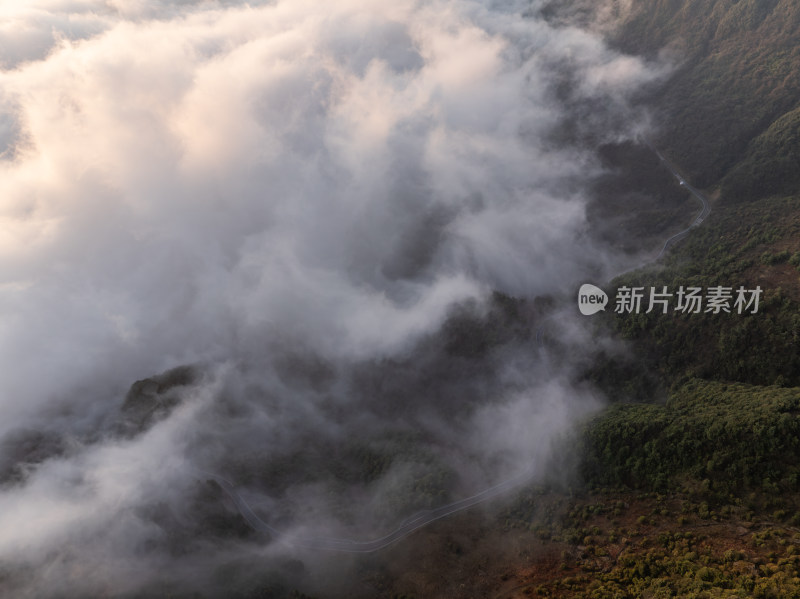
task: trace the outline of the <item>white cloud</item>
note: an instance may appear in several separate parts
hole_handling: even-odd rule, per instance
[[[576,118],[554,99],[554,75],[576,79],[575,97],[605,101],[603,110],[621,120],[631,93],[654,76],[649,65],[609,50],[595,34],[522,18],[516,5],[499,10],[487,2],[345,0],[329,3],[295,0],[247,4],[236,2],[37,2],[0,8],[0,37],[4,53],[0,77],[0,432],[40,425],[58,412],[58,426],[79,437],[113,418],[130,382],[182,363],[238,361],[264,364],[290,341],[339,366],[396,357],[439,328],[453,303],[484,298],[492,288],[527,297],[566,290],[588,271],[612,260],[586,241],[583,185],[598,169],[587,149],[556,146],[548,136],[562,119]],[[48,461],[25,484],[0,494],[3,517],[21,522],[43,515],[31,528],[0,526],[0,560],[21,546],[43,556],[79,528],[89,538],[112,520],[114,543],[125,545],[124,530],[144,526],[133,537],[148,536],[148,525],[116,517],[158,491],[144,465],[180,452],[186,428],[163,428],[165,438],[150,446],[95,438],[78,452]],[[288,418],[297,399],[270,376],[268,366],[258,383],[274,392]],[[514,402],[494,425],[480,421],[480,431],[541,413]],[[131,557],[116,544],[109,552]]]

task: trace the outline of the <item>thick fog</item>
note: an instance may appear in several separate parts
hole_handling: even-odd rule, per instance
[[[0,584],[20,596],[128,595],[161,584],[220,595],[219,563],[298,556],[290,539],[324,536],[372,539],[389,532],[415,511],[457,500],[522,472],[543,472],[555,442],[602,402],[595,391],[570,385],[568,361],[546,356],[534,339],[542,317],[533,300],[572,293],[582,281],[603,281],[622,259],[590,236],[585,213],[588,185],[601,169],[593,151],[601,143],[631,138],[646,127],[648,117],[631,103],[638,91],[664,74],[664,68],[610,50],[601,37],[617,13],[604,10],[593,27],[542,18],[537,2],[362,0],[249,2],[38,0],[0,4],[0,486]],[[205,481],[204,471],[228,478],[261,516],[286,536],[270,539],[247,531],[224,493]],[[131,383],[186,364],[193,367],[131,389]],[[301,552],[304,572],[316,578],[313,548]]]

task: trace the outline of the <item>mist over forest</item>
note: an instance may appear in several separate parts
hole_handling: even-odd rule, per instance
[[[596,205],[598,186],[609,169],[601,150],[660,134],[657,118],[642,100],[677,69],[683,56],[674,49],[628,48],[608,41],[632,3],[568,3],[559,9],[542,0],[498,2],[472,0],[308,2],[37,0],[0,8],[0,590],[17,597],[278,597],[292,591],[343,597],[359,577],[357,559],[314,547],[314,539],[376,540],[414,517],[520,476],[569,485],[575,473],[570,439],[578,425],[607,405],[608,397],[584,375],[590,351],[630,355],[624,344],[592,329],[574,310],[573,295],[583,282],[603,282],[652,258],[653,247],[633,247]],[[230,481],[256,514],[280,534],[252,531],[214,476]],[[399,540],[411,554],[414,535]],[[557,349],[542,348],[542,331]]]

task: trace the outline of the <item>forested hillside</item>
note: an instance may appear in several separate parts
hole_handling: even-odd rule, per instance
[[[634,2],[627,20],[614,32],[615,43],[629,52],[649,54],[654,60],[673,60],[677,66],[671,77],[649,93],[647,100],[659,123],[658,143],[691,181],[714,198],[711,216],[656,266],[629,274],[614,283],[648,287],[717,286],[763,288],[762,304],[758,314],[747,316],[735,314],[646,314],[617,316],[615,326],[624,337],[632,340],[668,384],[687,376],[764,385],[800,385],[800,191],[800,4],[786,0],[719,0],[710,2],[658,0],[654,2]]]
[[[645,370],[626,367],[603,357],[588,375],[608,390],[614,405],[587,424],[583,432],[582,480],[589,492],[570,501],[566,517],[531,520],[531,509],[511,511],[511,527],[526,521],[558,559],[537,568],[519,570],[506,597],[790,597],[800,592],[798,515],[800,406],[800,4],[792,0],[636,0],[615,5],[628,16],[613,32],[614,43],[626,51],[675,64],[673,75],[645,95],[659,128],[655,142],[689,180],[713,199],[711,216],[657,263],[618,278],[612,285],[676,290],[679,286],[762,288],[761,303],[757,314],[668,313],[605,315],[599,329],[626,339]],[[643,373],[651,370],[660,380],[667,393],[654,394]]]
[[[660,108],[661,142],[695,184],[704,187],[716,184],[743,161],[741,174],[752,168],[763,172],[756,181],[742,181],[742,177],[729,179],[725,196],[728,201],[757,196],[760,188],[765,193],[787,192],[786,183],[778,183],[786,175],[792,175],[796,184],[800,155],[797,150],[797,118],[791,115],[800,105],[800,45],[797,41],[800,30],[800,5],[792,0],[638,0],[633,3],[632,15],[616,35],[616,43],[628,52],[671,57],[678,65],[675,75],[649,99]],[[773,149],[782,151],[774,165],[763,158]]]
[[[667,287],[674,291],[681,286],[762,288],[763,292],[758,314],[661,313],[609,315],[608,320],[621,337],[631,340],[641,357],[669,388],[692,378],[757,385],[800,386],[800,137],[800,4],[787,0],[685,0],[633,1],[627,19],[614,33],[615,44],[629,52],[647,54],[654,60],[672,60],[677,66],[672,75],[649,94],[646,100],[659,121],[658,143],[691,181],[714,198],[711,216],[656,265],[624,275],[613,286]],[[761,401],[772,392],[751,388],[753,401]],[[645,404],[653,397],[638,397]]]

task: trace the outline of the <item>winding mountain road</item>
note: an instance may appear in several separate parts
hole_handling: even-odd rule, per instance
[[[265,522],[256,514],[230,481],[220,476],[206,472],[202,473],[201,478],[213,480],[229,495],[239,512],[252,529],[265,533],[277,540],[293,547],[352,553],[370,553],[386,547],[405,537],[411,533],[435,521],[493,498],[529,480],[533,475],[533,469],[521,474],[490,487],[474,495],[434,509],[420,512],[410,517],[394,530],[379,538],[361,541],[341,538],[295,536],[275,528]]]
[[[658,261],[668,250],[673,245],[684,238],[690,233],[692,229],[700,225],[707,218],[711,211],[710,204],[706,196],[699,190],[687,182],[679,173],[674,165],[656,148],[645,138],[644,143],[657,155],[661,162],[673,175],[678,180],[680,185],[686,188],[700,202],[702,207],[700,212],[688,228],[674,235],[665,241],[664,245],[655,260]]]
[[[434,509],[420,512],[412,516],[395,529],[382,537],[363,541],[341,538],[296,536],[272,527],[258,516],[237,490],[234,484],[223,477],[209,472],[203,472],[198,475],[207,480],[213,480],[232,500],[238,511],[251,528],[289,546],[319,550],[352,553],[371,553],[387,547],[419,529],[435,521],[477,505],[506,492],[530,480],[535,472],[531,469],[486,489],[474,495]],[[705,195],[686,181],[679,173],[675,166],[666,158],[645,138],[644,143],[657,155],[662,163],[684,187],[690,191],[701,203],[702,209],[689,227],[666,240],[661,251],[653,261],[659,260],[669,248],[688,235],[691,230],[701,224],[710,213],[710,205]],[[544,323],[536,330],[536,342],[539,347],[544,346]]]

